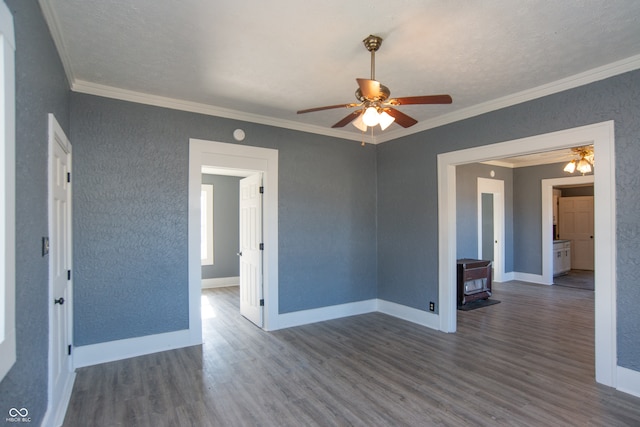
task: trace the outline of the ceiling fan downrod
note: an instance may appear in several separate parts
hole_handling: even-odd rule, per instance
[[[381,37],[370,35],[362,41],[363,42],[367,50],[371,52],[371,80],[375,80],[375,53],[380,47],[382,43],[383,39]]]

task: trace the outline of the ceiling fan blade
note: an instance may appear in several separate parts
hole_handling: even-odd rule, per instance
[[[380,97],[381,89],[379,81],[368,79],[356,78],[357,82],[359,86],[361,92],[364,97],[368,99],[375,99]]]
[[[360,104],[337,104],[339,105],[334,105],[328,106],[318,107],[302,110],[297,111],[297,114],[302,114],[312,112],[321,111],[330,109],[343,108],[350,108],[358,105]]]
[[[351,122],[355,119],[361,114],[362,114],[362,110],[357,110],[355,111],[354,111],[332,126],[332,128],[344,127],[346,125]]]
[[[416,124],[418,120],[416,120],[402,112],[396,109],[392,108],[385,108],[384,110],[390,115],[395,118],[395,122],[405,128],[407,128]]]
[[[388,101],[389,104],[394,105],[401,105],[424,104],[451,104],[452,100],[451,96],[447,95],[428,95],[426,96],[419,96],[407,97],[395,98]]]

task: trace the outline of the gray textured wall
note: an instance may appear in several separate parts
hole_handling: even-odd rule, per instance
[[[635,161],[640,155],[640,71],[635,71],[584,86],[409,136],[378,146],[378,245],[379,297],[424,310],[430,300],[435,301],[438,295],[437,208],[434,202],[437,198],[436,157],[438,153],[516,139],[609,120],[615,120],[617,219],[617,273],[618,363],[624,367],[640,371],[640,313],[635,306],[640,294],[637,279],[640,275],[640,246],[637,239],[640,234],[640,195],[638,191],[640,180]],[[514,218],[517,218],[515,186],[514,181]],[[518,244],[514,240],[514,251],[518,251]],[[513,267],[520,271],[519,265]]]
[[[476,163],[456,167],[456,220],[457,224],[456,231],[456,240],[457,258],[476,258],[478,251],[477,235],[478,231],[477,214],[477,181],[478,177],[490,179],[490,171],[495,171],[495,179],[503,180],[505,191],[504,199],[505,213],[505,272],[513,272],[513,266],[513,169]]]
[[[212,184],[214,188],[213,193],[214,202],[213,222],[214,244],[214,264],[202,266],[202,279],[222,278],[239,276],[239,260],[237,254],[239,247],[239,177],[202,174],[202,184]]]
[[[187,217],[188,138],[232,142],[232,131],[240,126],[247,133],[245,144],[279,149],[279,306],[282,313],[363,300],[376,297],[376,261],[375,146],[362,147],[356,142],[207,116],[74,93],[71,97],[71,139],[74,144],[75,185],[74,189],[75,345],[84,345],[183,329],[188,326]]]
[[[5,0],[14,17],[16,48],[16,319],[17,362],[0,384],[0,420],[4,418],[11,407],[26,407],[34,425],[39,425],[46,410],[47,400],[48,333],[48,257],[41,257],[41,239],[48,234],[47,180],[48,156],[48,113],[53,113],[67,134],[69,126],[68,85],[64,72],[37,1]]]
[[[187,162],[188,147],[175,126],[168,110],[136,108],[133,104],[119,103],[119,114],[110,116],[110,111],[97,112],[95,106],[72,102],[71,140],[74,145],[74,214],[73,225],[74,247],[74,341],[76,346],[184,329],[188,328],[187,253]]]

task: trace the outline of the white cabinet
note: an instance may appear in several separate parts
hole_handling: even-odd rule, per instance
[[[553,265],[553,275],[556,276],[568,273],[571,269],[571,240],[555,240],[553,244],[553,254],[554,258]]]

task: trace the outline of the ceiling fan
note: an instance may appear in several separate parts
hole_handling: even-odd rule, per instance
[[[375,53],[380,47],[382,43],[382,37],[371,35],[363,40],[365,47],[371,54],[371,79],[357,78],[358,88],[354,94],[359,102],[311,108],[297,111],[297,114],[301,114],[337,108],[359,108],[333,125],[332,129],[342,127],[351,122],[359,129],[364,132],[370,127],[378,125],[384,130],[395,121],[402,127],[407,128],[416,124],[417,120],[393,107],[404,105],[427,104],[452,104],[452,98],[448,95],[433,95],[390,98],[390,91],[386,86],[375,80]]]

